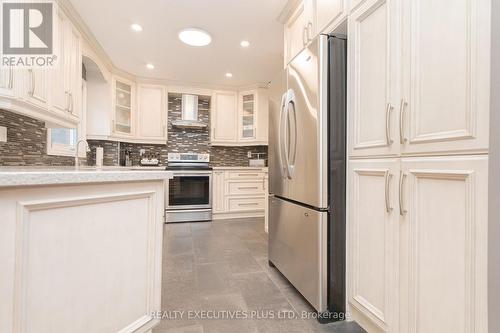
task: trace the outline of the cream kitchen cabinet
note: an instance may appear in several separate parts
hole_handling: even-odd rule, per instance
[[[238,129],[238,142],[243,143],[258,144],[267,145],[268,141],[268,104],[267,91],[264,89],[258,89],[239,93],[239,106]]]
[[[285,66],[304,48],[312,37],[313,29],[313,18],[312,9],[313,1],[309,0],[301,0],[291,14],[287,19],[284,25],[284,48],[285,46],[284,57]]]
[[[368,159],[351,160],[349,164],[348,237],[348,300],[352,315],[368,332],[392,332],[396,333],[425,332],[471,332],[486,333],[487,295],[487,218],[488,156],[458,156]]]
[[[444,0],[440,1],[424,0],[417,1],[401,0],[402,22],[401,101],[400,105],[402,153],[407,154],[427,154],[486,152],[488,148],[489,131],[490,55],[490,0]]]
[[[268,99],[267,90],[260,88],[248,91],[243,91],[238,93],[229,91],[215,91],[212,97],[211,124],[211,143],[214,145],[240,146],[249,145],[268,145]]]
[[[81,107],[81,60],[80,35],[74,27],[66,18],[59,7],[55,6],[55,27],[54,53],[57,57],[57,63],[54,68],[42,67],[15,67],[11,68],[5,67],[0,67],[0,107],[4,109],[44,121],[49,128],[50,126],[75,128],[80,121]]]
[[[164,86],[140,84],[138,84],[137,91],[138,109],[137,107],[138,119],[138,124],[137,139],[144,139],[151,143],[156,140],[159,144],[164,144],[167,139],[167,94]]]
[[[288,9],[289,15],[285,15],[284,24],[284,63],[285,67],[308,43],[321,33],[330,33],[345,20],[347,11],[347,0],[304,0],[298,1],[290,0],[287,5],[286,9]]]
[[[99,83],[92,81],[87,82],[87,139],[118,141],[135,142],[136,124],[135,120],[136,118],[136,92],[135,83],[124,78],[113,75],[109,82]]]
[[[402,0],[366,0],[358,5],[349,16],[349,107],[350,112],[349,127],[350,146],[349,153],[351,157],[413,156],[455,154],[487,153],[489,132],[489,57],[490,31],[489,0],[467,1],[448,0],[436,2],[429,0],[416,1]]]
[[[134,135],[135,125],[135,116],[136,106],[135,108],[136,96],[135,83],[126,79],[115,76],[113,78],[113,86],[112,93],[113,91],[112,108],[112,131],[114,136],[121,137],[131,137]]]
[[[59,65],[49,70],[50,88],[51,110],[73,118],[77,121],[81,114],[81,93],[82,89],[81,85],[82,69],[81,48],[80,43],[81,37],[78,31],[61,10],[56,10],[56,24],[59,28],[55,34],[55,53],[58,57],[59,61]]]
[[[348,0],[314,0],[315,2],[314,6],[316,23],[315,35],[322,33],[330,33],[347,18],[347,12]]]
[[[88,94],[87,105],[87,139],[118,141],[149,144],[165,144],[167,140],[167,121],[168,117],[167,102],[167,90],[166,86],[139,83],[114,75],[109,82],[101,82],[87,81]]]
[[[213,191],[212,200],[212,206],[214,214],[223,213],[226,211],[225,198],[225,171],[221,170],[213,171],[212,184]]]
[[[213,186],[213,207],[214,219],[242,218],[254,217],[264,217],[266,214],[267,189],[268,177],[266,168],[253,168],[219,167],[214,169],[212,182]]]
[[[31,67],[24,71],[24,83],[22,87],[22,91],[21,96],[24,101],[28,104],[34,107],[46,110],[48,110],[50,105],[49,102],[51,87],[49,86],[50,78],[49,73],[49,69],[43,68]]]
[[[14,68],[12,67],[0,67],[0,96],[5,97],[15,97],[15,92],[14,85],[15,77]]]
[[[397,273],[399,266],[398,262],[399,214],[397,202],[398,180],[400,165],[399,159],[366,160],[351,161],[348,169],[349,181],[348,214],[347,233],[349,247],[348,252],[348,301],[353,310],[353,315],[356,320],[362,323],[366,321],[372,325],[364,327],[370,332],[397,332],[398,308],[397,309],[398,289]]]
[[[349,156],[387,156],[399,154],[399,141],[397,129],[398,119],[397,107],[398,101],[398,75],[397,71],[398,59],[398,24],[399,20],[397,0],[367,0],[355,11],[349,17],[348,60],[349,90],[348,96],[350,113],[348,134],[350,143]]]
[[[415,332],[468,332],[487,333],[487,264],[488,160],[487,156],[465,157],[408,158],[401,161],[402,176],[401,184],[400,257],[400,328],[394,332],[406,333]]]
[[[212,96],[211,106],[212,104],[211,113],[211,140],[212,144],[224,144],[237,142],[238,136],[238,96],[237,92],[231,91],[215,91]]]

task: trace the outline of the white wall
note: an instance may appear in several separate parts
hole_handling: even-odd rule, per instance
[[[491,82],[490,137],[489,196],[489,258],[488,262],[489,272],[489,333],[500,332],[500,228],[500,126],[500,19],[500,1],[492,1],[492,32],[491,37],[492,41],[491,70]]]

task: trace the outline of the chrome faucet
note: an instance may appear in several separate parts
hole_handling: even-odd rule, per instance
[[[88,143],[85,139],[81,139],[76,143],[75,150],[75,166],[77,169],[80,165],[79,150],[79,146],[81,142],[84,142],[86,146],[86,152],[90,152],[90,148]]]

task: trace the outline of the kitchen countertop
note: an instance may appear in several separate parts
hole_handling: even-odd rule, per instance
[[[88,183],[119,182],[157,180],[162,180],[171,179],[173,176],[172,172],[165,171],[164,167],[104,167],[100,168],[94,167],[81,167],[77,169],[74,167],[0,167],[0,187],[11,187],[24,186],[47,185],[70,184]]]
[[[213,170],[250,170],[259,170],[266,171],[269,169],[266,167],[253,167],[247,166],[245,167],[213,167]]]

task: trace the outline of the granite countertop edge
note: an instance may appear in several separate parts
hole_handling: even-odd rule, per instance
[[[117,182],[151,181],[158,180],[167,180],[173,178],[173,173],[165,170],[139,170],[132,168],[84,168],[80,169],[70,168],[27,168],[29,167],[20,168],[0,167],[0,188],[5,187],[20,187],[25,186],[50,185],[96,183]]]

